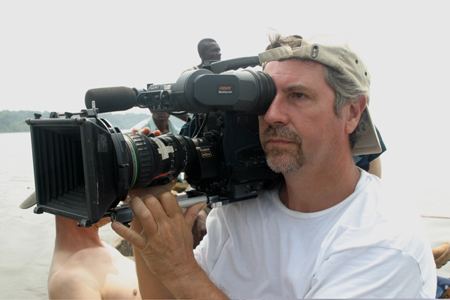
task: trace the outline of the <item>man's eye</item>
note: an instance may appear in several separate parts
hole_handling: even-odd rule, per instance
[[[300,99],[306,96],[304,95],[306,94],[304,94],[300,92],[292,92],[290,96],[291,96],[291,98],[296,99]]]

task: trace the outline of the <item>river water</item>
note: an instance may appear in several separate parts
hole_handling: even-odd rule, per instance
[[[19,208],[19,204],[34,190],[34,185],[30,137],[29,133],[9,133],[0,135],[0,232],[2,239],[2,244],[0,248],[0,299],[47,299],[47,274],[51,260],[55,235],[53,215],[47,214],[38,215],[33,213],[32,209],[24,210]],[[442,217],[428,217],[423,218],[425,226],[430,242],[434,246],[441,242],[450,240],[450,218]],[[106,225],[101,232],[102,238],[113,244],[118,238]],[[438,272],[442,275],[450,277],[450,267],[446,266]],[[450,201],[438,200],[440,207],[450,208]]]

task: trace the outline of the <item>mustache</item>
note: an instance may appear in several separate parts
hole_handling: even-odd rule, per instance
[[[292,130],[285,126],[277,126],[271,125],[265,129],[261,138],[262,142],[266,141],[271,138],[280,138],[288,140],[293,142],[300,143],[301,143],[301,138]]]

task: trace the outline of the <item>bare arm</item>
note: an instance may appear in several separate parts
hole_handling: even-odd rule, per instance
[[[448,243],[444,243],[432,249],[434,258],[436,265],[437,268],[440,268],[446,264],[450,259],[450,244]]]
[[[140,194],[143,198],[135,197],[131,200],[130,204],[137,222],[133,228],[128,228],[119,223],[113,223],[113,229],[120,235],[132,243],[136,250],[136,262],[142,298],[166,298],[170,295],[179,298],[227,299],[225,295],[210,280],[197,263],[193,255],[192,248],[193,241],[191,229],[195,219],[203,205],[199,204],[191,207],[183,214],[174,197],[170,192],[162,192],[154,188],[150,191],[158,197],[148,195],[148,190]],[[142,230],[138,230],[141,225]]]

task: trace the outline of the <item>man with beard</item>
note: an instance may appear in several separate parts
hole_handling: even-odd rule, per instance
[[[170,193],[164,193],[159,190],[143,191],[130,201],[135,216],[131,229],[113,222],[113,229],[134,244],[140,290],[144,298],[248,298],[252,299],[271,298],[434,298],[436,289],[436,271],[430,246],[421,233],[418,218],[407,215],[391,196],[382,191],[380,179],[355,166],[352,156],[367,134],[375,135],[367,108],[369,96],[369,77],[360,59],[352,52],[344,47],[308,43],[298,36],[276,36],[260,57],[265,72],[271,76],[276,87],[276,95],[266,113],[259,117],[260,140],[271,169],[284,175],[281,183],[271,190],[264,191],[255,199],[238,202],[213,209],[207,218],[207,235],[192,254],[191,226],[201,206],[193,206],[183,213]]]

